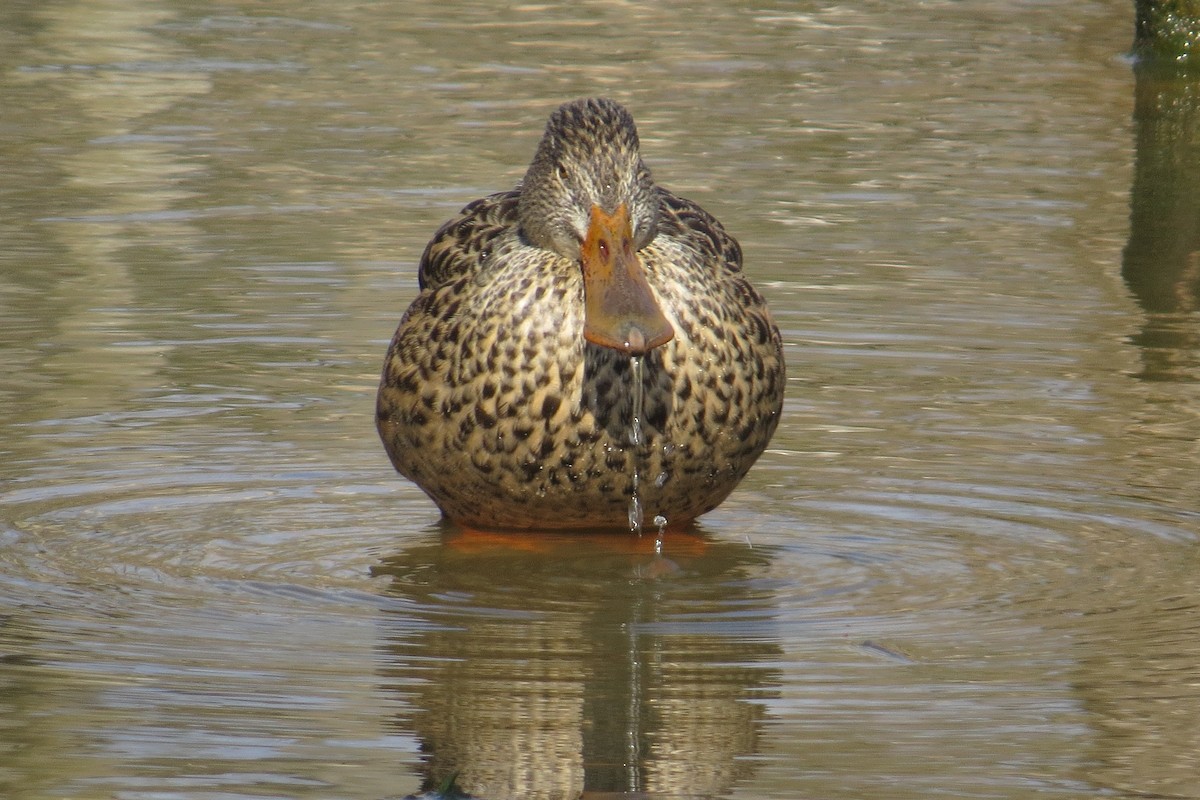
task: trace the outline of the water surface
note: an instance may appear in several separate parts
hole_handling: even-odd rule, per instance
[[[1194,92],[1138,75],[1126,58],[1134,15],[1126,2],[952,2],[758,7],[592,3],[512,8],[458,2],[414,10],[383,3],[17,2],[0,9],[0,730],[0,793],[12,798],[389,798],[437,785],[457,771],[461,788],[485,798],[637,794],[668,797],[1199,797],[1200,411],[1194,189]],[[657,180],[712,210],[738,239],[785,335],[790,377],[785,416],[771,448],[727,503],[655,553],[653,537],[488,537],[445,528],[422,493],[393,474],[371,428],[374,387],[387,340],[416,289],[415,262],[434,228],[468,200],[509,186],[523,173],[549,111],[565,98],[607,92],[631,107]]]

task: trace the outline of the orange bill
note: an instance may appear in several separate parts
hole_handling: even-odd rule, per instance
[[[585,300],[584,336],[590,342],[635,356],[640,355],[671,340],[674,335],[673,328],[663,313],[644,275],[640,261],[634,249],[630,217],[626,204],[621,204],[611,216],[597,206],[592,207],[587,235],[581,247]]]

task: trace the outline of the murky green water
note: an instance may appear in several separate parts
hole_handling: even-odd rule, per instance
[[[387,798],[458,775],[461,788],[488,799],[639,793],[673,797],[1200,797],[1200,368],[1196,92],[1136,76],[1123,55],[1133,36],[1128,2],[975,2],[737,5],[587,3],[559,5],[254,3],[16,2],[0,7],[0,795],[15,798]],[[772,302],[786,341],[791,376],[785,417],[772,447],[729,502],[655,555],[652,538],[488,537],[444,530],[423,494],[394,475],[372,430],[373,391],[387,339],[415,290],[415,262],[434,227],[469,199],[509,186],[522,174],[549,111],[564,99],[602,91],[631,106],[657,179],[715,212],[744,245],[748,270]]]

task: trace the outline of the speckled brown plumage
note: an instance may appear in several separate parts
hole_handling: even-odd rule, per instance
[[[646,519],[662,514],[671,524],[685,522],[716,507],[734,488],[766,446],[777,425],[785,386],[781,339],[762,298],[741,273],[741,248],[716,219],[694,204],[654,185],[638,154],[636,130],[626,110],[611,101],[592,99],[566,104],[553,115],[529,172],[518,188],[472,202],[435,234],[420,262],[420,293],[401,321],[386,357],[377,405],[378,431],[397,470],[420,486],[452,521],[483,528],[626,528],[636,458]],[[631,354],[584,340],[584,285],[579,254],[590,205],[609,211],[627,204],[637,260],[674,336],[643,354],[643,446],[631,446]]]

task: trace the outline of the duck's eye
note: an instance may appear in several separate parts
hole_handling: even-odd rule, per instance
[[[560,165],[557,170],[558,177],[564,181],[569,177],[569,173],[565,166]]]

